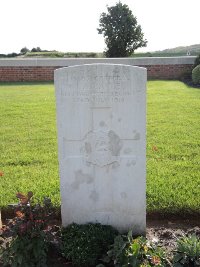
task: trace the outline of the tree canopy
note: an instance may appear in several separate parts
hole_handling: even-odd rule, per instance
[[[141,26],[137,24],[137,19],[127,5],[120,2],[118,2],[115,6],[107,7],[107,13],[103,12],[100,16],[98,32],[99,34],[103,34],[107,48],[105,53],[107,57],[126,57],[131,55],[137,48],[146,46],[147,42],[142,31]]]
[[[27,47],[23,47],[20,51],[21,54],[26,54],[27,52],[31,52],[30,51]]]

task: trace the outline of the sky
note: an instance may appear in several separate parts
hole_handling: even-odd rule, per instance
[[[54,50],[65,52],[102,52],[106,47],[104,41],[103,35],[98,34],[97,30],[99,23],[100,14],[107,11],[107,6],[114,6],[118,0],[20,0],[0,0],[0,53],[5,53],[20,52],[21,48],[26,47],[30,49],[34,47],[40,47],[41,49]],[[141,25],[144,35],[148,42],[147,47],[136,50],[139,51],[154,51],[181,46],[185,46],[200,43],[200,17],[199,13],[200,7],[200,0],[121,0],[122,4],[127,4],[132,11],[134,16],[136,16],[138,24]]]

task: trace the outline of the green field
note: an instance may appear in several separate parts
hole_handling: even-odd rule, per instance
[[[156,211],[164,213],[189,213],[200,212],[200,89],[195,89],[177,81],[149,81],[147,93],[147,209],[152,212]],[[19,191],[24,192],[33,191],[35,196],[40,199],[44,196],[49,196],[56,206],[60,205],[56,128],[54,84],[18,83],[11,84],[0,84],[0,162],[0,171],[4,172],[0,179],[0,206],[5,207],[10,203],[16,202],[15,193]]]

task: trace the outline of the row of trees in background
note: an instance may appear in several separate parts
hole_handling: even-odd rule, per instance
[[[24,55],[29,52],[50,52],[47,50],[43,50],[39,47],[33,48],[30,50],[26,47],[23,47],[20,51],[20,53],[15,53],[15,52],[7,54],[0,54],[0,57],[3,58],[8,58],[20,56]]]
[[[48,50],[43,50],[39,47],[33,48],[30,50],[26,47],[23,47],[20,51],[21,54],[26,54],[28,52],[48,52]]]

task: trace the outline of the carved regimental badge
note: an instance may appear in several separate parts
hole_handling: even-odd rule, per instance
[[[84,139],[84,145],[83,150],[85,155],[86,161],[95,165],[102,167],[104,166],[118,161],[120,153],[122,146],[122,142],[118,135],[113,131],[112,130],[108,131],[104,132],[106,131],[98,130],[100,131],[92,131],[88,133]]]

